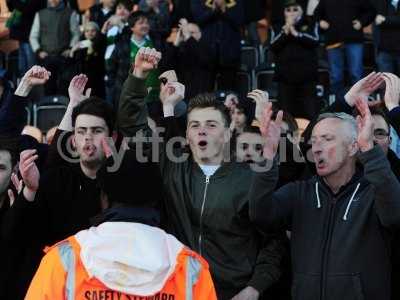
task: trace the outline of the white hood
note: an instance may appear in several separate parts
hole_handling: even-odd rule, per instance
[[[171,235],[167,234],[161,229],[137,223],[115,222],[107,222],[98,226],[79,232],[75,236],[80,245],[81,249],[80,258],[90,277],[95,277],[110,289],[131,295],[146,296],[152,295],[160,291],[164,286],[166,282],[175,269],[177,256],[184,246],[176,238]]]

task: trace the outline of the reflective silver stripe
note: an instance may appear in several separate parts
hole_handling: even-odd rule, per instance
[[[69,241],[66,241],[61,244],[57,246],[61,260],[62,263],[65,270],[67,274],[65,289],[66,300],[74,300],[75,298],[75,254],[71,245]]]
[[[193,288],[194,286],[197,282],[200,274],[201,266],[200,262],[195,258],[193,257],[189,257],[187,261],[186,285],[186,300],[192,300],[193,298]]]

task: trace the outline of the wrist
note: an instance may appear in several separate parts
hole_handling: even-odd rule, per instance
[[[353,105],[355,104],[351,102],[351,96],[347,94],[344,96],[344,98],[345,102],[351,107],[355,106]]]
[[[23,194],[26,200],[28,200],[30,202],[34,201],[36,195],[37,189],[33,189],[28,187],[29,186],[25,186],[23,190]]]
[[[174,116],[174,105],[170,104],[163,104],[163,109],[164,117],[170,117]]]
[[[132,74],[134,76],[141,79],[145,79],[147,77],[148,73],[149,72],[146,72],[139,68],[134,67]]]
[[[33,86],[32,86],[27,78],[22,78],[22,79],[15,92],[15,95],[19,96],[24,97],[28,96],[30,92],[31,91]]]

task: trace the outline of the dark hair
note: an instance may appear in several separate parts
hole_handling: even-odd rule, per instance
[[[118,0],[116,4],[116,6],[121,5],[123,5],[130,13],[133,9],[133,7],[134,3],[130,0]]]
[[[382,117],[386,123],[388,127],[390,133],[390,123],[388,118],[383,108],[379,106],[373,106],[369,108],[372,116],[374,115],[378,115]]]
[[[17,163],[19,158],[20,138],[18,137],[0,137],[0,151],[5,151],[9,152],[11,159],[11,164],[13,168]]]
[[[246,116],[246,126],[252,125],[251,124],[254,118],[254,111],[255,107],[253,106],[251,102],[245,101],[239,98],[238,97],[239,101],[238,103],[235,107],[235,109],[237,109],[241,112]]]
[[[136,22],[137,22],[141,19],[148,19],[148,17],[147,13],[144,12],[139,10],[139,11],[134,12],[129,16],[128,20],[128,24],[129,28],[131,28],[135,26]]]
[[[115,120],[114,113],[112,107],[106,102],[104,100],[97,97],[90,97],[83,101],[73,109],[72,116],[72,124],[74,128],[75,126],[76,120],[79,115],[85,114],[95,116],[104,119],[109,131],[110,136],[114,130],[114,126]]]
[[[261,135],[261,132],[259,127],[255,126],[247,126],[243,129],[242,133],[252,133]]]
[[[215,94],[211,93],[201,93],[203,94],[199,94],[190,100],[188,110],[188,114],[189,114],[195,109],[199,109],[212,108],[220,112],[225,122],[225,127],[229,127],[231,122],[231,119],[229,110],[224,104],[217,100]]]

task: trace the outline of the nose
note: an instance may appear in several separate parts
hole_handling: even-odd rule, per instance
[[[319,142],[315,142],[314,144],[313,142],[311,149],[313,154],[321,154],[322,152],[322,148]]]
[[[91,131],[89,130],[87,130],[84,136],[84,139],[87,140],[91,140],[93,137],[93,135]]]
[[[206,130],[202,125],[199,129],[198,134],[201,136],[206,136]]]

